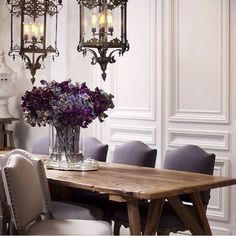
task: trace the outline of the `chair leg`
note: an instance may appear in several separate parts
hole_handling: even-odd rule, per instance
[[[119,222],[115,221],[114,222],[114,233],[113,231],[114,235],[120,235],[120,231],[121,225]]]

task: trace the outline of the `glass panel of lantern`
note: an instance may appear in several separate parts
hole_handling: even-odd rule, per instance
[[[11,15],[11,28],[12,26],[11,35],[11,43],[10,54],[18,55],[19,49],[20,51],[21,41],[21,29],[20,24],[21,26],[21,20],[20,13],[16,15],[18,16],[16,17],[13,15]]]
[[[121,8],[122,4],[114,5],[113,0],[101,0],[101,4],[94,4],[94,6],[88,5],[83,5],[81,11],[81,41],[84,47],[98,47],[101,43],[104,47],[104,43],[108,43],[108,47],[112,47],[112,41],[115,40],[116,44],[120,42],[125,43],[125,40],[122,41],[122,18],[121,16],[122,12]],[[95,45],[95,41],[97,44]]]
[[[23,49],[24,47],[26,52],[27,52],[27,48],[30,48],[32,44],[35,48],[35,51],[40,52],[40,49],[44,49],[45,47],[45,42],[44,21],[44,17],[42,16],[38,16],[37,18],[33,19],[31,16],[25,15],[24,19],[23,28]]]
[[[59,10],[58,9],[58,5],[56,0],[52,0],[48,1],[44,0],[39,0],[35,1],[29,0],[19,1],[21,0],[16,0],[12,2],[11,10],[13,14],[11,14],[12,26],[12,42],[11,47],[12,53],[10,54],[18,53],[21,55],[30,53],[43,54],[50,52],[58,54],[57,47],[57,19]]]

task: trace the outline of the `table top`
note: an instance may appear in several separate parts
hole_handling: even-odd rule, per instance
[[[95,191],[107,193],[111,195],[120,196],[126,198],[153,199],[180,195],[180,194],[196,192],[209,189],[227,186],[236,184],[236,179],[225,177],[213,176],[195,173],[151,168],[141,167],[119,164],[99,162],[99,169],[95,171],[82,172],[76,171],[46,170],[47,178],[65,186],[85,189]]]

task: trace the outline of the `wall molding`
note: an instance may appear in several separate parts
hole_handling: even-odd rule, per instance
[[[168,142],[169,146],[173,147],[177,147],[189,144],[197,145],[203,148],[209,149],[220,150],[229,150],[229,132],[218,131],[214,131],[185,129],[168,129]]]
[[[147,78],[145,78],[146,83],[148,83],[148,98],[142,98],[148,99],[148,103],[147,107],[125,107],[119,106],[119,99],[118,88],[119,78],[118,73],[119,69],[119,65],[117,62],[114,66],[114,72],[112,88],[113,93],[115,97],[115,101],[116,107],[112,112],[110,116],[111,118],[120,119],[146,120],[156,120],[156,58],[155,53],[157,45],[156,38],[156,30],[157,32],[156,25],[156,0],[149,0],[145,2],[149,5],[149,17],[147,20],[148,23],[144,26],[149,28],[147,37],[149,38],[149,59],[147,63],[148,67]],[[127,73],[127,80],[129,75]],[[135,84],[134,87],[135,90]]]
[[[219,17],[220,23],[218,27],[222,30],[219,35],[219,54],[220,65],[218,77],[219,89],[220,87],[219,96],[219,102],[218,107],[220,108],[216,110],[206,109],[208,110],[188,109],[182,109],[180,106],[180,96],[179,85],[180,81],[179,54],[179,39],[179,2],[182,0],[171,0],[170,5],[169,14],[171,18],[170,22],[172,31],[169,34],[170,39],[170,48],[171,48],[169,57],[173,59],[170,60],[171,65],[169,69],[171,70],[169,90],[170,97],[169,112],[169,121],[174,122],[189,122],[222,123],[229,123],[229,0],[218,0],[220,7]]]
[[[211,226],[211,228],[213,235],[226,235],[224,236],[229,235],[233,235],[233,234],[230,230],[226,228],[220,227]]]
[[[144,126],[135,126],[115,125],[111,125],[110,128],[110,141],[115,142],[122,142],[122,143],[131,141],[135,140],[139,140],[143,142],[148,145],[155,145],[156,143],[156,128],[152,127]]]
[[[209,219],[213,220],[228,221],[229,219],[229,205],[230,201],[229,194],[229,189],[230,188],[226,187],[225,188],[221,188],[213,189],[211,192],[211,196],[217,199],[215,206],[211,200],[208,206],[207,211],[207,215]],[[223,157],[218,158],[218,156],[215,163],[214,174],[214,175],[221,176],[229,176],[229,158]]]

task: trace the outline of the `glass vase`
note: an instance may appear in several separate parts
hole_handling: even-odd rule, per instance
[[[63,169],[67,170],[74,169],[76,164],[83,161],[82,149],[82,145],[80,143],[80,126],[76,126],[58,127],[50,125],[50,129],[49,152],[49,158],[47,163],[47,167],[50,168],[59,169]]]

